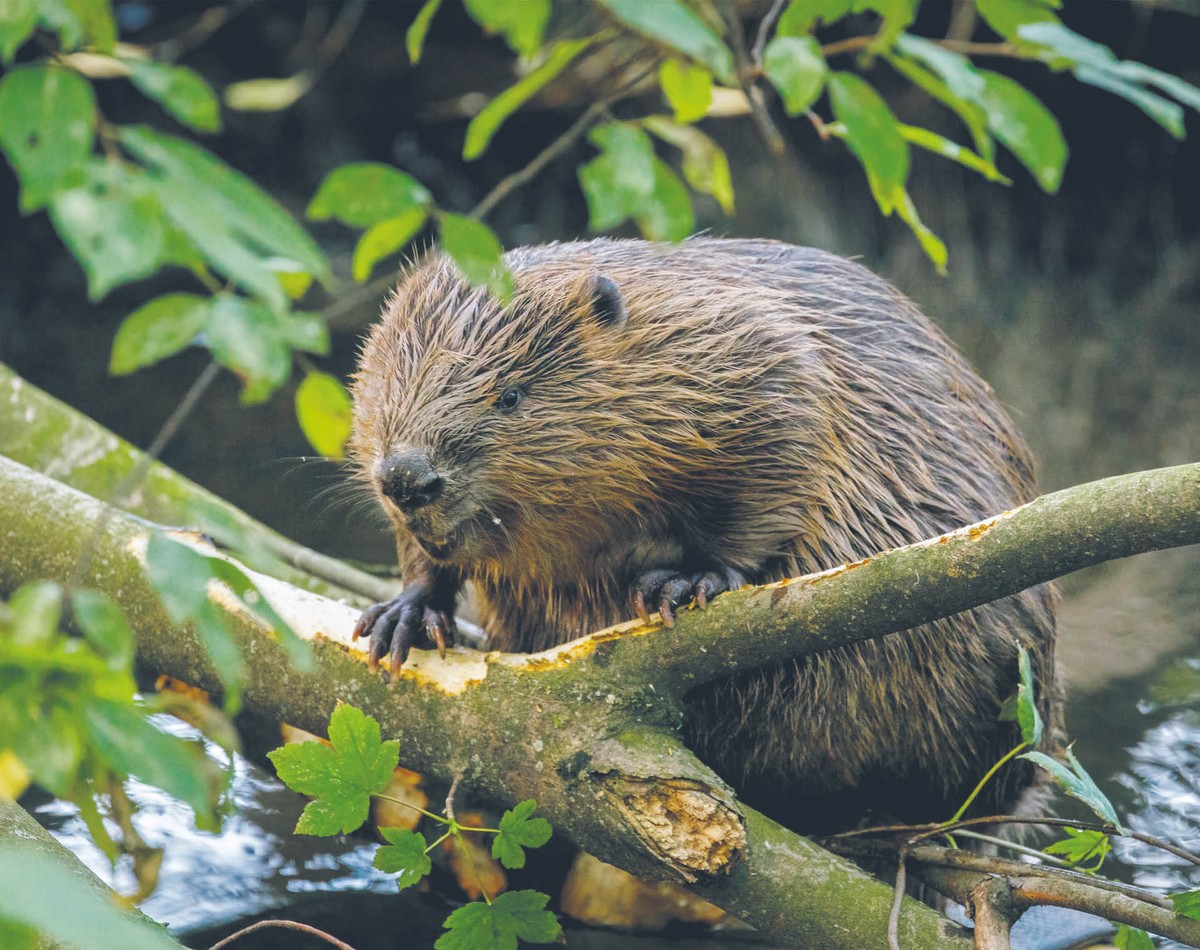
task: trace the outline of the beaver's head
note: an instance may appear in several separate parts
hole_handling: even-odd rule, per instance
[[[634,420],[641,394],[631,391],[626,374],[612,369],[629,356],[628,314],[621,290],[611,279],[591,270],[530,268],[517,274],[517,290],[508,306],[464,282],[445,259],[434,257],[406,277],[386,305],[384,316],[366,342],[353,386],[355,405],[351,454],[397,529],[408,532],[432,559],[454,564],[495,563],[515,556],[530,563],[553,558],[555,547],[578,548],[578,531],[601,537],[615,514],[643,503],[649,492],[636,458],[646,433]]]

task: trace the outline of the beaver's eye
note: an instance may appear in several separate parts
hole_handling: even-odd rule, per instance
[[[524,395],[523,391],[517,387],[509,387],[502,393],[497,402],[497,409],[501,412],[506,413],[510,413],[515,410],[522,400]]]

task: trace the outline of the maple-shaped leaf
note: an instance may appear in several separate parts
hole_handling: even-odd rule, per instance
[[[520,803],[501,817],[498,833],[493,841],[492,856],[501,862],[506,869],[523,869],[526,859],[524,848],[536,848],[545,844],[551,836],[552,831],[550,823],[544,818],[531,818],[537,802],[531,799]]]
[[[1193,919],[1200,920],[1200,889],[1183,892],[1169,895],[1177,914]]]
[[[397,880],[398,888],[402,890],[416,883],[431,871],[431,860],[427,853],[428,844],[423,835],[407,829],[391,828],[381,828],[380,832],[389,844],[380,847],[376,852],[373,861],[375,867],[385,872],[398,874]]]
[[[518,938],[529,943],[549,943],[558,940],[561,935],[561,927],[552,912],[545,910],[549,896],[531,889],[502,893],[490,905],[475,901],[454,911],[446,920],[447,931],[435,942],[435,950],[515,950]]]
[[[329,727],[329,744],[314,742],[289,744],[268,753],[280,778],[289,788],[313,798],[306,806],[295,828],[296,834],[329,835],[352,832],[362,825],[368,817],[371,795],[382,792],[390,782],[398,759],[399,744],[395,739],[383,743],[378,722],[351,705],[340,704],[331,716]]]
[[[1047,846],[1043,850],[1046,854],[1059,855],[1073,866],[1077,866],[1088,860],[1095,860],[1095,865],[1078,869],[1091,873],[1097,871],[1112,848],[1108,835],[1100,831],[1067,827],[1064,830],[1068,836]]]

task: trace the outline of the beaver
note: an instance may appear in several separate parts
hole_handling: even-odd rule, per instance
[[[447,257],[433,253],[404,275],[364,345],[354,382],[351,455],[394,526],[405,592],[364,612],[354,634],[368,637],[372,665],[388,653],[396,670],[412,647],[451,641],[455,600],[465,582],[473,582],[494,649],[535,652],[656,608],[669,626],[677,608],[740,586],[818,571],[942,533],[1026,502],[1035,495],[1030,454],[988,385],[912,302],[864,267],[833,254],[771,241],[697,237],[675,245],[608,239],[520,248],[505,254],[516,288],[507,306],[463,280]],[[806,832],[841,826],[873,811],[912,821],[947,818],[988,768],[1021,739],[1014,723],[998,719],[1003,701],[1015,690],[1018,643],[1032,655],[1044,716],[1054,712],[1054,592],[1045,586],[925,626],[749,673],[697,690],[687,698],[687,736],[694,750],[755,805]],[[1013,762],[989,786],[977,810],[1010,807],[1033,778],[1029,763]]]

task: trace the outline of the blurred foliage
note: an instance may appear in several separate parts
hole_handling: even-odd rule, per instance
[[[200,741],[180,738],[159,729],[152,716],[170,711],[191,719],[216,745],[232,753],[238,742],[229,722],[200,702],[175,694],[140,696],[133,677],[134,639],[120,609],[106,595],[78,589],[67,600],[61,587],[48,581],[21,586],[0,610],[0,793],[14,799],[32,782],[77,806],[96,844],[111,862],[130,855],[139,883],[139,899],[153,890],[162,853],[143,844],[131,822],[136,808],[123,789],[131,776],[166,791],[191,807],[198,827],[215,830],[229,771],[209,757]],[[71,637],[63,632],[66,608],[83,637]]]

